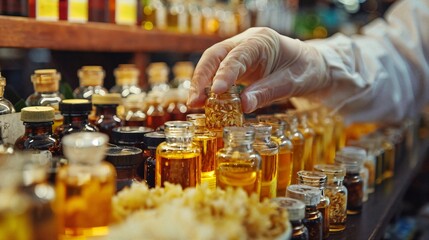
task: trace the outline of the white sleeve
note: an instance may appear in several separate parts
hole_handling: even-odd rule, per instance
[[[341,34],[337,34],[327,40],[313,41],[307,41],[321,52],[328,67],[328,75],[332,81],[332,86],[318,95],[319,99],[326,105],[338,111],[345,116],[347,122],[375,121],[396,122],[408,117],[415,116],[429,99],[429,0],[404,0],[396,3],[387,14],[385,19],[378,19],[372,22],[364,28],[361,35],[347,37]]]

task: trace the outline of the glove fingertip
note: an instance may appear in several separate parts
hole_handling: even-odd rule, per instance
[[[211,91],[212,91],[217,94],[219,94],[223,93],[227,91],[229,87],[227,83],[225,81],[221,80],[215,80],[213,83],[212,88],[211,86]]]
[[[256,97],[257,96],[255,96],[251,94],[246,93],[242,95],[242,108],[243,112],[248,113],[250,113],[256,110],[258,105],[258,101]]]

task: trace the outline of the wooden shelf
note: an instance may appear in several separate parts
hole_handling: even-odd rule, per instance
[[[184,34],[157,30],[149,31],[144,30],[137,26],[126,26],[104,23],[89,23],[81,24],[62,21],[56,22],[44,22],[22,17],[12,17],[0,16],[0,47],[29,48],[46,48],[54,50],[85,51],[112,52],[158,52],[162,51],[183,52],[202,52],[213,44],[222,40],[222,38],[216,36]]]

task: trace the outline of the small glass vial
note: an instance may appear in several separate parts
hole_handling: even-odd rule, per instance
[[[55,135],[61,140],[63,136],[73,133],[78,132],[98,132],[98,128],[90,123],[89,123],[88,119],[88,115],[89,115],[92,109],[92,104],[88,100],[84,99],[66,99],[68,100],[63,100],[60,104],[59,108],[64,118],[63,124],[55,129]]]
[[[130,187],[134,183],[140,183],[142,180],[137,174],[136,170],[138,165],[142,162],[142,150],[138,148],[134,147],[126,147],[117,146],[113,147],[110,147],[107,149],[105,161],[109,162],[115,167],[116,171],[116,191],[118,192],[126,187]]]
[[[217,187],[224,189],[228,187],[243,188],[249,195],[256,194],[260,198],[261,187],[262,169],[261,156],[253,149],[253,145],[255,138],[255,130],[251,127],[224,127],[223,137],[225,146],[216,153],[216,175]]]
[[[175,184],[180,184],[182,188],[193,187],[200,184],[201,174],[201,155],[199,146],[193,144],[194,131],[194,127],[192,123],[185,121],[170,121],[165,123],[165,131],[166,141],[157,147],[156,156],[156,186],[163,187],[165,182],[169,182]]]
[[[123,101],[120,95],[116,93],[111,93],[103,96],[95,94],[92,98],[92,102],[96,109],[96,115],[95,124],[99,131],[106,134],[111,138],[111,132],[113,128],[122,126],[123,122],[122,121],[117,114],[117,109],[118,105]]]
[[[309,233],[307,227],[303,223],[305,216],[305,204],[301,201],[296,199],[285,197],[275,198],[270,201],[277,203],[279,207],[287,210],[289,219],[291,223],[292,227],[292,235],[291,240],[309,240]]]
[[[276,197],[277,191],[278,160],[278,144],[271,140],[271,136],[272,126],[262,123],[257,123],[255,124],[250,124],[250,126],[254,128],[255,134],[255,140],[253,144],[253,148],[260,154],[261,158],[262,167],[261,180],[261,201],[266,198],[270,199]]]
[[[147,150],[145,154],[145,159],[143,160],[144,166],[144,178],[150,188],[154,188],[155,187],[156,165],[156,150],[159,145],[164,142],[165,142],[166,138],[165,134],[162,132],[156,131],[158,132],[152,132],[144,134],[144,141],[147,148]]]
[[[138,85],[138,79],[140,72],[133,64],[120,64],[114,71],[114,73],[116,81],[116,85],[110,89],[111,94],[112,93],[118,93],[124,98],[125,98],[132,94],[140,94],[142,91],[140,87]]]
[[[217,143],[216,134],[208,130],[205,126],[205,118],[206,118],[204,114],[187,114],[187,120],[193,123],[195,127],[195,134],[193,140],[194,143],[200,147],[201,155],[201,184],[207,184],[211,190],[216,188],[216,180],[215,171],[216,165],[215,160],[217,149]]]
[[[312,148],[315,136],[315,131],[309,125],[307,119],[307,113],[305,112],[290,112],[292,111],[288,112],[293,115],[297,118],[298,124],[298,129],[303,135],[305,140],[304,153],[303,159],[304,163],[304,170],[308,170],[309,171],[313,170],[314,162],[312,151]]]
[[[302,201],[306,205],[305,210],[305,219],[302,221],[307,228],[309,233],[309,239],[314,240],[323,240],[323,216],[317,208],[318,203],[319,205],[321,195],[319,188],[303,185],[291,185],[287,187],[287,192],[286,196],[295,199]]]
[[[146,116],[147,118],[145,111],[146,103],[144,102],[145,96],[144,92],[140,94],[129,95],[123,102],[124,102],[124,108],[125,112],[124,117],[124,125],[127,126],[145,126],[146,124]]]
[[[2,77],[0,72],[0,74],[0,115],[8,114],[10,113],[14,113],[15,111],[13,104],[8,100],[3,97],[6,84],[6,80],[3,76]]]
[[[327,180],[327,176],[323,173],[315,171],[309,171],[303,170],[298,172],[299,184],[302,184],[310,186],[320,188],[321,194],[320,203],[316,206],[321,213],[323,217],[323,238],[326,239],[329,237],[329,220],[330,200],[325,194],[325,189]]]
[[[61,77],[59,73],[54,69],[43,69],[39,70],[35,70],[35,73],[31,76],[31,80],[33,84],[35,92],[26,99],[26,106],[52,106],[55,110],[55,119],[53,129],[62,124],[62,117],[59,111],[59,104],[64,97],[59,91],[59,82]]]
[[[335,161],[346,169],[346,174],[344,180],[344,186],[348,189],[347,210],[347,214],[352,215],[359,214],[361,211],[363,203],[364,191],[364,184],[363,180],[360,175],[360,170],[362,166],[364,160],[366,156],[366,152],[364,149],[355,147],[346,147],[336,154]]]
[[[165,62],[155,62],[150,64],[147,68],[148,81],[150,86],[150,94],[164,94],[171,88],[168,84],[168,82],[169,68]]]
[[[319,171],[327,175],[327,185],[325,191],[326,196],[330,199],[329,218],[329,232],[335,232],[342,231],[346,228],[347,212],[347,194],[348,196],[347,188],[343,184],[344,177],[346,172],[344,168],[338,165],[324,164],[319,164],[314,166],[315,171]]]
[[[108,226],[110,221],[112,198],[115,193],[115,169],[111,164],[103,161],[108,141],[108,136],[101,133],[76,133],[65,136],[62,141],[64,155],[69,161],[69,165],[60,168],[57,175],[56,190],[56,203],[57,215],[59,219],[59,231],[60,237],[67,238],[73,237],[86,238],[101,236],[105,236],[108,232]]]
[[[149,95],[146,99],[147,108],[146,113],[146,120],[147,124],[146,125],[151,128],[156,129],[161,126],[166,122],[168,121],[170,117],[166,111],[161,103],[161,97],[155,94],[151,94],[153,95]]]
[[[182,62],[178,62],[174,65],[173,70],[174,76],[173,85],[179,89],[183,89],[188,90],[190,89],[191,81],[192,76],[194,71],[194,67],[192,62],[184,61]]]
[[[78,74],[80,86],[74,90],[73,95],[75,98],[82,99],[91,99],[92,95],[96,94],[101,95],[105,95],[109,91],[103,87],[105,72],[101,66],[84,66],[78,70]]]

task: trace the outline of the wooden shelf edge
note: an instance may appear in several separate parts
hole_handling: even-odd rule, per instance
[[[183,52],[202,52],[212,45],[222,40],[222,38],[217,36],[184,34],[157,30],[149,31],[144,30],[136,26],[124,26],[106,23],[71,23],[63,21],[53,22],[44,22],[22,17],[18,17],[0,16],[0,47],[33,48],[46,48],[54,50],[85,51],[112,52],[158,52],[162,51]]]

